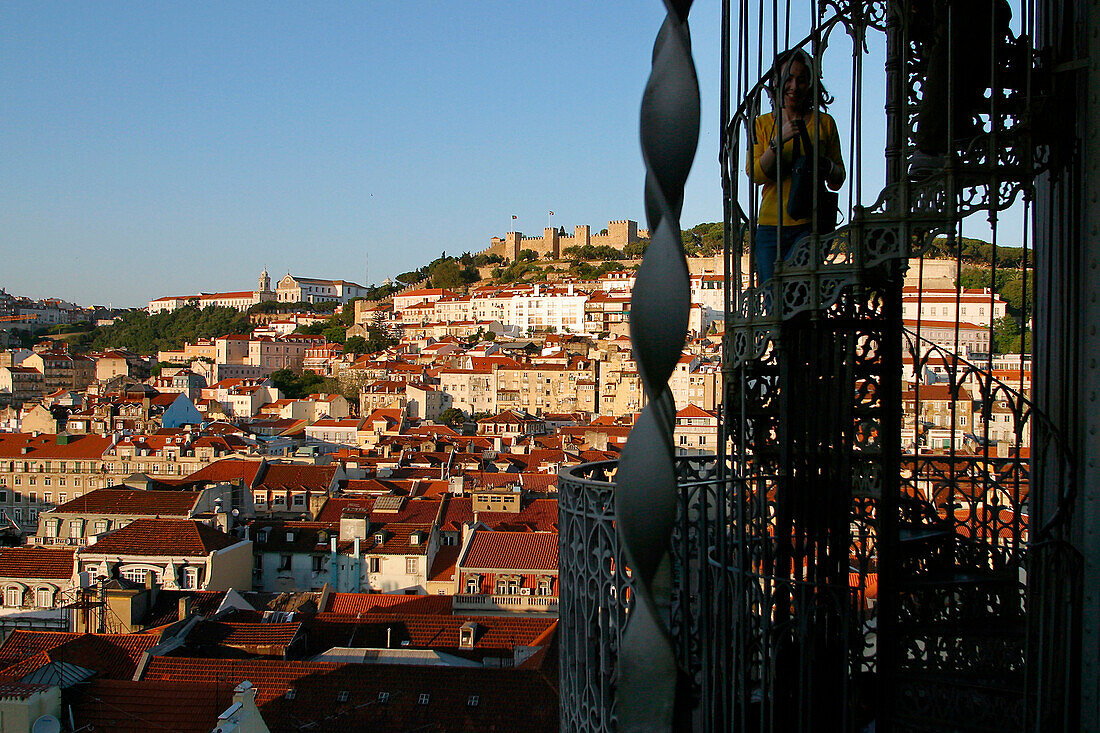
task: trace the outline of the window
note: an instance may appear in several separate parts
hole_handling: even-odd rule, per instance
[[[13,510],[14,521],[22,523],[22,509],[17,508]]]
[[[284,695],[285,699],[292,700],[296,697],[296,688],[288,688]]]
[[[418,571],[418,558],[412,557],[414,558],[406,558],[406,573],[408,574],[415,575]]]
[[[480,594],[480,579],[475,576],[467,579],[466,583],[465,592],[467,594]]]
[[[94,524],[94,534],[101,534],[107,531],[109,526],[108,520],[96,520]]]
[[[83,536],[83,520],[70,520],[69,527],[69,538],[79,538]]]
[[[378,702],[383,703],[387,703],[390,697],[390,692],[378,692]]]
[[[475,695],[472,695],[468,697],[467,703],[466,703],[468,707],[477,707],[479,703],[479,696]]]
[[[418,705],[427,705],[430,700],[430,694],[426,693],[421,693],[418,698]]]
[[[336,698],[337,702],[347,702],[349,695],[349,691],[339,691]]]
[[[280,554],[280,564],[278,569],[281,571],[290,570],[291,568],[291,554]]]
[[[254,569],[262,569],[263,565],[263,557],[262,553],[254,553]]]
[[[304,507],[306,503],[306,494],[294,494],[292,500],[293,506],[298,507]]]
[[[12,607],[17,607],[22,605],[21,600],[22,593],[20,588],[6,588],[4,594],[4,600],[5,606]]]
[[[67,502],[67,493],[62,492],[58,494],[58,503],[63,504]]]
[[[313,572],[320,572],[323,570],[323,566],[324,556],[318,555],[314,555],[312,558],[312,568]]]
[[[146,568],[129,568],[124,570],[120,574],[122,577],[135,583],[144,585],[147,577],[147,573],[152,572]],[[155,583],[159,582],[159,578],[154,571],[154,581]]]
[[[496,595],[502,595],[507,594],[508,590],[508,584],[506,580],[498,580],[496,584]]]
[[[371,557],[369,560],[369,573],[380,573],[381,558],[375,557]]]
[[[182,579],[182,588],[187,589],[199,589],[199,581],[200,569],[196,567],[186,567],[184,571]]]
[[[51,590],[47,588],[39,588],[36,592],[36,606],[40,608],[49,608],[53,606],[53,594]]]

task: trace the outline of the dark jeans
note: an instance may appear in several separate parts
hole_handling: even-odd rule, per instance
[[[779,228],[775,226],[758,225],[755,234],[755,245],[754,249],[756,270],[758,276],[757,283],[761,285],[774,277],[775,264],[777,260],[777,242],[779,234]],[[812,224],[804,224],[795,226],[783,226],[782,231],[782,245],[779,249],[779,256],[785,259],[793,246],[798,240],[810,233]]]
[[[922,34],[928,61],[917,118],[915,140],[918,150],[931,154],[943,154],[951,148],[948,138],[948,120],[953,124],[952,137],[959,139],[973,137],[978,131],[974,122],[974,115],[989,109],[984,100],[984,91],[991,86],[993,51],[1008,37],[1011,9],[1005,0],[928,0],[914,4],[923,11],[925,24]]]

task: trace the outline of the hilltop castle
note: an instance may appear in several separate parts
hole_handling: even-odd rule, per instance
[[[629,220],[609,221],[606,233],[592,235],[590,225],[579,225],[575,227],[573,235],[561,235],[557,229],[550,227],[544,228],[542,237],[525,237],[519,232],[508,232],[504,238],[492,237],[487,253],[498,254],[512,261],[516,261],[520,252],[524,250],[532,250],[542,257],[552,253],[554,258],[559,258],[562,252],[568,248],[590,245],[606,245],[620,250],[626,245],[649,237],[648,230],[638,228],[637,222]]]

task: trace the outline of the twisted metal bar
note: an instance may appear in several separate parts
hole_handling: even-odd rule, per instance
[[[665,731],[689,726],[686,675],[679,669],[669,629],[671,574],[668,548],[676,517],[677,489],[673,442],[675,404],[667,383],[680,358],[686,337],[691,288],[679,225],[684,186],[698,143],[700,116],[699,89],[692,57],[687,19],[692,0],[665,0],[667,14],[654,44],[651,73],[643,96],[640,126],[642,150],[646,166],[645,203],[652,240],[637,276],[631,303],[631,338],[639,372],[648,401],[624,448],[617,477],[616,506],[617,524],[633,582],[632,609],[620,650],[619,725],[621,731]]]

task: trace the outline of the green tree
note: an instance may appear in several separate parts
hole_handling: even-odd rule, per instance
[[[346,329],[341,323],[331,324],[327,323],[320,334],[329,342],[344,344],[346,340]]]
[[[534,250],[528,249],[524,249],[519,252],[517,259],[519,261],[527,261],[531,262],[535,261],[539,258],[537,254]]]
[[[1015,319],[1009,315],[996,320],[994,324],[993,332],[994,340],[994,351],[997,353],[1014,353],[1013,346],[1018,344],[1020,332],[1019,327]]]
[[[460,287],[463,283],[462,273],[462,269],[455,260],[444,260],[439,262],[432,268],[431,277],[432,286],[435,288],[443,288],[452,289]]]
[[[354,337],[347,338],[344,343],[344,352],[359,355],[370,353],[366,339],[361,336],[352,336]]]
[[[265,313],[274,313],[283,311],[288,304],[273,300],[268,300],[257,303],[249,307],[247,311],[248,314]]]
[[[451,427],[460,427],[465,419],[465,413],[461,410],[453,407],[445,410],[441,413],[438,424],[445,425]]]
[[[269,377],[275,387],[277,387],[285,398],[296,399],[319,392],[331,392],[336,391],[336,381],[308,371],[297,374],[288,368],[273,372]]]
[[[633,258],[639,258],[643,257],[649,245],[649,240],[638,240],[634,242],[631,242],[624,246],[623,253],[626,257]]]

